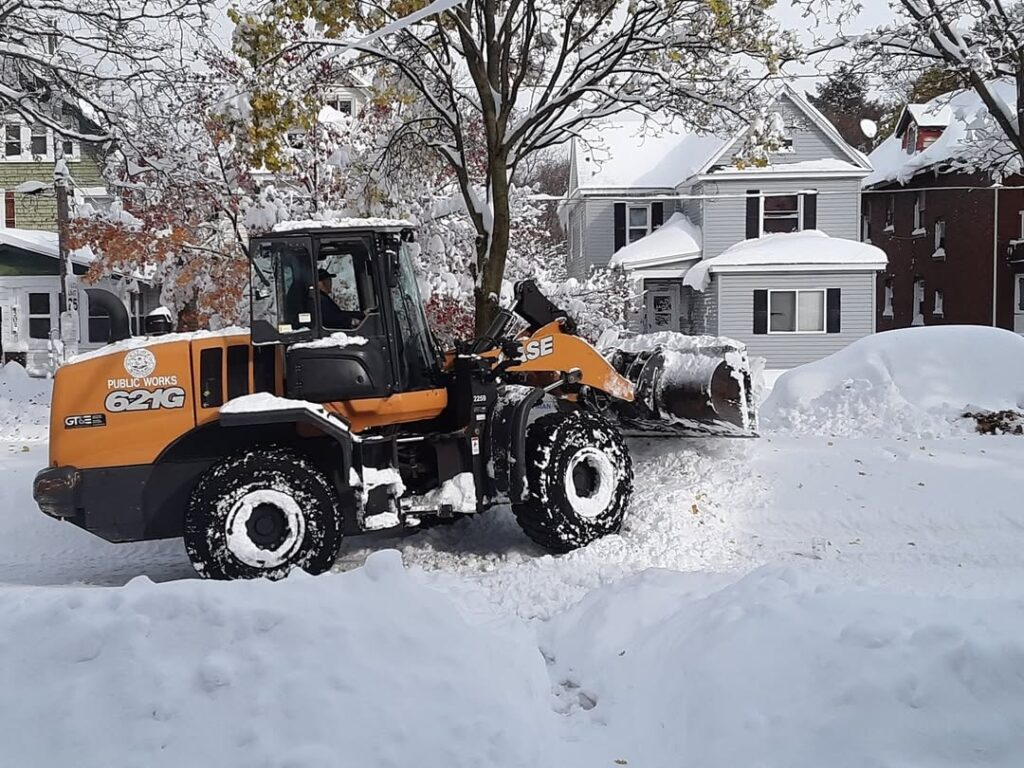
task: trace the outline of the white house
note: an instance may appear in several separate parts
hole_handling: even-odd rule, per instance
[[[0,230],[0,355],[3,361],[15,360],[23,364],[32,375],[45,375],[51,368],[50,339],[59,332],[59,301],[60,287],[57,234],[47,231],[6,228]],[[77,297],[79,349],[83,351],[97,348],[110,341],[113,315],[127,316],[131,331],[136,334],[141,333],[143,317],[159,304],[158,290],[141,280],[114,275],[87,285],[74,278],[85,274],[93,258],[87,248],[72,254],[72,304]]]
[[[775,98],[771,118],[784,129],[784,141],[761,166],[736,161],[747,137],[746,127],[730,136],[695,135],[674,120],[663,120],[660,132],[634,118],[600,123],[574,143],[571,151],[570,188],[564,217],[569,239],[567,266],[571,276],[582,277],[595,267],[617,266],[633,277],[644,302],[635,325],[649,331],[716,332],[742,339],[762,335],[754,325],[760,291],[778,292],[777,305],[766,308],[770,318],[786,311],[781,302],[813,283],[823,299],[838,289],[841,334],[827,332],[827,306],[822,302],[812,331],[780,320],[774,326],[772,344],[754,344],[753,353],[766,355],[770,367],[787,367],[815,359],[875,330],[872,311],[875,270],[885,265],[876,258],[815,270],[812,263],[767,262],[759,265],[757,277],[711,279],[708,291],[700,292],[684,282],[687,272],[702,260],[715,259],[739,243],[767,235],[817,230],[833,239],[860,240],[860,185],[871,168],[865,156],[845,142],[825,117],[792,88],[784,87]],[[850,250],[828,238],[818,244],[849,255]]]

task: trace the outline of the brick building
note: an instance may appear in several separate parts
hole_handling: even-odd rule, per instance
[[[968,91],[920,105],[909,105],[900,117],[893,133],[870,157],[875,171],[865,179],[862,200],[862,239],[880,247],[888,256],[888,267],[877,276],[876,324],[878,331],[915,325],[950,324],[992,325],[1024,333],[1024,179],[1016,175],[997,182],[988,174],[958,171],[958,161],[970,156],[976,138],[970,129],[983,118],[983,105],[975,92]],[[1012,83],[1005,85],[1003,97],[1014,103]]]

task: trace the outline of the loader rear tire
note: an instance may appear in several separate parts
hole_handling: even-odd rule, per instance
[[[527,499],[513,505],[513,511],[521,528],[534,541],[554,553],[563,553],[586,545],[599,538],[620,531],[632,493],[633,471],[630,455],[616,427],[605,419],[587,411],[575,411],[570,413],[549,413],[539,418],[530,425],[527,435],[526,456]]]
[[[189,557],[198,573],[207,578],[218,579],[283,578],[295,567],[312,574],[324,573],[332,566],[342,541],[342,521],[335,492],[328,480],[308,459],[288,448],[269,446],[237,454],[212,467],[200,480],[191,496],[185,519],[184,540]]]

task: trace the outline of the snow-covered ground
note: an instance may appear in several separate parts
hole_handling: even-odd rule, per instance
[[[915,329],[906,336],[883,334],[831,361],[782,374],[764,408],[764,435],[752,440],[635,441],[636,493],[624,532],[560,558],[541,553],[504,510],[402,538],[379,534],[346,543],[336,573],[315,579],[299,574],[281,583],[211,583],[194,579],[180,542],[110,546],[38,513],[31,499],[31,475],[47,461],[36,421],[46,412],[17,407],[6,372],[0,378],[0,633],[0,742],[11,765],[465,766],[1018,766],[1024,754],[1024,437],[975,435],[957,415],[968,404],[992,408],[1024,404],[1024,339],[981,329]]]

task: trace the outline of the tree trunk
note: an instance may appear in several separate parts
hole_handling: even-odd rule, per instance
[[[485,332],[497,313],[505,269],[510,233],[509,179],[506,158],[500,157],[492,161],[491,198],[493,221],[489,237],[479,237],[477,244],[477,271],[478,277],[475,293],[476,322],[475,327],[478,336]]]

